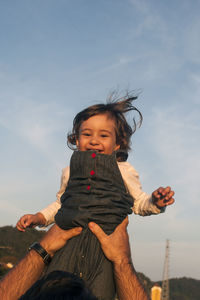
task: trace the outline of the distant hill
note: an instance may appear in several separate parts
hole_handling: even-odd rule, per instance
[[[9,270],[5,267],[5,263],[9,262],[14,264],[22,258],[27,252],[28,247],[34,242],[40,240],[45,233],[45,231],[39,231],[35,229],[29,229],[25,232],[20,232],[15,228],[11,226],[7,226],[3,227],[0,227],[0,278]],[[191,278],[182,277],[184,278],[174,278],[169,280],[170,292],[170,300],[200,300],[200,280],[196,280]],[[143,283],[146,290],[150,295],[151,288],[155,282],[152,281],[142,273],[138,272],[138,276]],[[162,281],[157,282],[161,287]]]
[[[41,239],[42,236],[44,235],[45,231],[39,231],[35,229],[27,229],[26,232],[21,232],[19,231],[15,228],[11,226],[7,226],[3,227],[0,227],[0,263],[4,257],[7,256],[12,257],[11,263],[15,263],[25,255],[30,244]]]
[[[200,280],[198,280],[190,278],[182,277],[184,278],[173,278],[169,280],[170,292],[170,300],[200,300]],[[161,286],[161,282],[157,282],[160,284]]]
[[[169,290],[170,288],[169,295],[169,299],[172,300],[200,300],[200,280],[198,280],[190,278],[182,277],[184,278],[175,278],[169,279]],[[157,282],[152,281],[142,273],[138,273],[138,276],[142,282],[148,294],[150,295],[150,291],[154,284],[156,283],[160,285],[162,288],[162,283],[161,281]]]
[[[6,263],[10,263],[14,264],[20,260],[27,252],[28,247],[34,242],[40,240],[43,235],[44,235],[45,231],[39,231],[35,229],[29,229],[25,232],[20,232],[15,228],[11,226],[7,226],[3,227],[0,227],[0,279],[7,271]]]

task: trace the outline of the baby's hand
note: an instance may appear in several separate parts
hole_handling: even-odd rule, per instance
[[[19,231],[23,231],[24,232],[27,227],[32,228],[37,226],[38,225],[45,225],[46,220],[45,220],[44,216],[40,213],[35,213],[37,214],[27,214],[21,217],[17,223],[16,226]]]
[[[165,187],[167,188],[160,187],[152,193],[152,200],[153,204],[154,204],[159,208],[160,208],[173,204],[175,200],[174,201],[173,194],[174,196],[174,191],[171,190],[171,187]]]

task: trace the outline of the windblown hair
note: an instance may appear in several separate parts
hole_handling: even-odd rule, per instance
[[[88,120],[90,117],[101,114],[107,114],[109,118],[114,119],[116,126],[115,125],[116,135],[116,144],[121,146],[117,153],[117,161],[125,161],[128,156],[128,152],[131,148],[130,146],[131,140],[131,136],[133,135],[137,128],[141,126],[143,118],[141,113],[136,107],[132,105],[132,102],[137,99],[137,96],[134,96],[128,93],[124,97],[117,99],[113,99],[113,93],[109,98],[106,104],[102,103],[90,106],[78,113],[75,117],[73,121],[73,127],[72,132],[68,133],[67,139],[67,143],[70,149],[75,150],[76,148],[76,141],[79,136],[79,132],[82,122]],[[133,116],[133,124],[131,127],[128,123],[125,116],[126,112],[127,113],[131,111],[136,111],[139,115],[139,119],[138,123]]]

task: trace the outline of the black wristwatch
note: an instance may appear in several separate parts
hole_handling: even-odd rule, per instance
[[[51,259],[51,257],[49,253],[47,253],[47,252],[38,242],[34,242],[28,249],[28,251],[32,250],[32,249],[36,251],[42,258],[45,264],[48,265],[50,263]]]

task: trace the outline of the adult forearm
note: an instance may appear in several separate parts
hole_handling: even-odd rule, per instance
[[[45,265],[44,264],[43,259],[33,250],[32,250],[4,277],[0,282],[0,299],[9,300],[15,300],[19,298],[21,296],[37,281],[43,270]]]
[[[125,262],[127,263],[114,264],[114,272],[116,284],[117,291],[117,295],[119,300],[148,300],[150,299],[144,290],[144,289],[137,276],[133,266],[132,263],[129,263]]]
[[[17,299],[22,295],[37,281],[41,274],[45,266],[44,262],[42,258],[35,250],[31,250],[4,278],[0,283],[0,299],[7,300],[13,300]],[[50,229],[45,235],[40,242],[40,244],[46,251],[51,257],[60,249],[64,246],[69,239],[80,234],[82,230],[81,226],[70,230],[64,230],[60,229],[57,225],[53,225]]]

